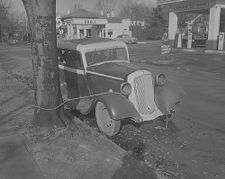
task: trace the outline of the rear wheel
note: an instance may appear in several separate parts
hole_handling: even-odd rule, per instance
[[[95,110],[95,114],[98,127],[102,133],[103,132],[106,135],[110,137],[114,136],[115,135],[119,132],[121,124],[121,121],[117,121],[112,119],[109,114],[108,111],[107,107],[101,102],[97,102]]]

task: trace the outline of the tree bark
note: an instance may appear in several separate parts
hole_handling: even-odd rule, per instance
[[[35,94],[35,105],[44,108],[53,108],[60,104],[62,98],[61,97],[59,78],[58,68],[57,53],[56,28],[56,0],[22,0],[27,14],[29,24],[31,31],[32,45],[31,43],[32,54],[33,74]],[[63,122],[61,119],[62,109],[49,111],[42,110],[38,108],[35,108],[33,122],[40,126],[62,126]]]

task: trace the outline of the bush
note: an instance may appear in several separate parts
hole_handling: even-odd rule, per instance
[[[166,29],[162,27],[154,27],[150,28],[150,27],[146,29],[144,33],[145,39],[150,40],[161,40],[162,37],[165,32],[167,32],[167,29]]]

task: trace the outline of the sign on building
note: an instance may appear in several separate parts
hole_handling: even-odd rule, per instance
[[[107,20],[105,19],[89,19],[85,18],[81,19],[77,18],[73,18],[72,20],[67,20],[71,22],[70,23],[74,24],[87,25],[103,25],[107,23]]]

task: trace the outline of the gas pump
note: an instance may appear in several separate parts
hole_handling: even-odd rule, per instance
[[[192,48],[192,33],[191,29],[188,29],[188,33],[187,44],[187,48]]]
[[[192,27],[194,23],[198,18],[202,16],[202,14],[198,14],[193,20],[187,22],[188,34],[188,35],[187,39],[188,37],[187,42],[187,48],[192,48],[192,39],[193,41],[192,36]]]
[[[218,50],[223,50],[224,48],[224,42],[225,32],[221,32],[219,33],[218,44]]]

